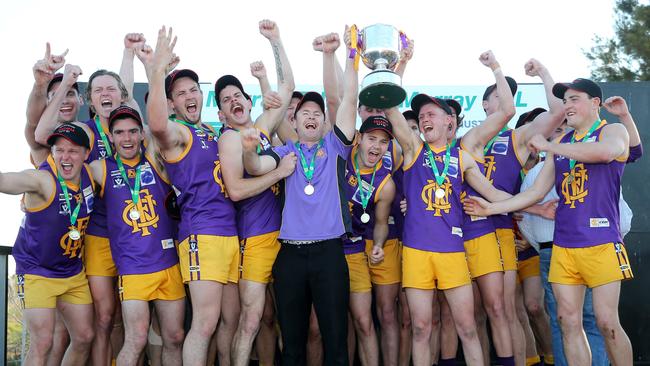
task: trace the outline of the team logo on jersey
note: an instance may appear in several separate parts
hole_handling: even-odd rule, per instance
[[[497,136],[490,150],[490,153],[494,154],[505,155],[507,154],[509,143],[510,137],[508,136]]]
[[[495,160],[493,156],[485,156],[484,159],[484,166],[485,174],[486,178],[491,182],[489,183],[493,183],[493,179],[494,180],[492,176],[493,174],[496,170]]]
[[[68,207],[64,193],[60,193],[58,197],[59,203],[59,214],[64,215],[70,215],[70,207]],[[82,200],[82,193],[73,194],[68,192],[68,196],[71,202],[74,202],[73,207],[76,207]]]
[[[260,141],[261,149],[262,151],[266,151],[272,148],[272,147],[266,136],[261,133],[260,134],[261,139]]]
[[[426,206],[425,211],[434,211],[434,216],[442,216],[442,213],[449,213],[451,208],[451,204],[449,200],[449,196],[452,190],[452,186],[448,177],[445,177],[445,181],[440,187],[435,180],[427,180],[428,184],[424,186],[421,193],[421,197]],[[442,189],[445,193],[443,197],[439,198],[434,194],[438,188]]]
[[[364,192],[369,192],[371,198],[375,190],[375,187],[373,186],[368,182],[362,179],[361,182]],[[361,199],[361,195],[359,187],[357,187],[353,196],[352,200],[357,203],[361,204],[362,200]]]
[[[382,166],[387,169],[391,171],[392,171],[393,167],[393,165],[392,152],[389,150],[383,155],[382,160]]]
[[[348,184],[353,187],[356,186],[357,186],[358,182],[356,176],[354,175],[350,175],[348,180]]]
[[[279,196],[280,194],[280,184],[281,183],[277,182],[270,187],[271,191],[275,196]]]
[[[157,228],[160,218],[155,209],[157,202],[150,193],[148,189],[143,189],[139,192],[140,197],[136,205],[131,199],[125,200],[126,205],[122,213],[122,220],[128,225],[132,227],[132,233],[136,233],[140,232],[142,237],[150,235],[151,228]],[[140,214],[137,220],[132,219],[129,214],[134,208],[137,209]]]
[[[318,158],[322,158],[326,157],[326,153],[324,149],[322,148],[317,151],[316,156]]]
[[[458,177],[459,167],[459,161],[458,157],[450,156],[448,170],[446,175],[456,178]],[[423,158],[423,162],[422,166],[427,167],[429,170],[432,169],[431,165],[430,160],[426,154],[424,160]],[[444,156],[438,155],[434,155],[434,160],[439,163],[444,167]],[[439,166],[439,171],[442,171],[441,167]]]
[[[585,189],[585,184],[588,179],[588,175],[583,163],[577,163],[572,171],[568,173],[563,173],[563,179],[561,185],[561,192],[564,199],[564,204],[569,205],[570,208],[575,208],[575,202],[584,203],[585,198],[588,194],[588,189]]]
[[[83,218],[78,218],[75,225],[69,225],[68,229],[64,235],[60,239],[59,244],[63,251],[63,255],[70,258],[81,257],[81,246],[82,248],[84,234],[88,224],[90,217],[88,216]],[[81,234],[81,238],[77,240],[72,240],[69,236],[70,230],[76,229]]]
[[[86,206],[86,210],[89,214],[92,212],[94,204],[94,194],[93,187],[89,186],[83,189],[83,195],[85,200]]]
[[[223,193],[225,197],[228,197],[227,191],[225,190],[225,186],[222,180],[221,167],[220,160],[218,160],[214,162],[215,166],[213,170],[213,176],[215,181],[219,186],[221,190],[221,193]]]

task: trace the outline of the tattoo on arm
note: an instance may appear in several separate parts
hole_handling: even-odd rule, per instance
[[[283,83],[284,81],[284,74],[282,70],[283,67],[280,55],[279,45],[273,43],[272,47],[274,55],[276,68],[278,83]]]

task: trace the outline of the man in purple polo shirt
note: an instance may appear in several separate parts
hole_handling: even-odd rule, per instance
[[[325,110],[323,98],[316,92],[307,92],[296,108],[295,114],[298,140],[273,149],[270,155],[258,155],[256,149],[259,139],[259,132],[252,128],[242,131],[242,143],[244,151],[244,166],[249,174],[260,175],[276,168],[281,157],[294,152],[299,158],[296,171],[285,179],[285,201],[279,238],[282,245],[273,268],[280,326],[282,330],[283,346],[283,365],[306,365],[306,343],[311,303],[314,304],[324,345],[324,363],[330,365],[347,365],[347,310],[349,298],[349,276],[343,250],[341,237],[350,231],[350,217],[342,180],[345,167],[345,159],[349,154],[355,131],[355,110],[358,92],[358,76],[353,66],[354,58],[347,60],[345,75],[345,90],[337,115],[337,122],[329,132],[325,132]]]

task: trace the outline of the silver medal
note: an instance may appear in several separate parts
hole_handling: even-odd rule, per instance
[[[129,218],[134,221],[139,219],[140,218],[140,214],[138,210],[137,209],[133,209],[129,211]]]
[[[75,240],[73,241],[79,240],[81,236],[79,231],[75,229],[73,229],[69,231],[69,235],[70,239]]]
[[[360,219],[362,223],[368,223],[370,220],[370,215],[364,212],[361,216]]]
[[[444,198],[445,194],[445,191],[443,189],[439,188],[437,190],[436,188],[435,194],[436,198],[440,199]]]
[[[312,195],[314,193],[315,189],[313,185],[310,184],[312,183],[308,183],[304,188],[304,193],[307,195]]]

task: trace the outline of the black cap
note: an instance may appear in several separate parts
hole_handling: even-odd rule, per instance
[[[533,121],[536,117],[542,113],[547,111],[546,109],[539,107],[524,113],[520,115],[517,121],[515,129],[516,128],[518,128],[526,124],[531,121]]]
[[[90,144],[88,136],[82,127],[74,124],[67,123],[63,123],[56,128],[52,134],[48,137],[47,142],[48,146],[53,146],[58,138],[62,137],[68,140],[76,145],[84,147],[90,150]]]
[[[420,109],[425,105],[430,103],[436,105],[445,111],[449,115],[453,114],[451,107],[446,103],[442,99],[433,97],[423,93],[420,93],[414,97],[411,101],[411,106],[416,116],[420,117],[419,116]]]
[[[47,89],[47,93],[49,93],[52,88],[53,88],[54,84],[62,82],[64,75],[61,73],[56,73],[53,77],[48,84]],[[77,82],[76,82],[71,86],[78,92],[79,92],[79,87]]]
[[[393,132],[391,123],[383,116],[369,116],[362,124],[359,130],[360,133],[364,133],[369,132],[375,130],[381,130],[387,133],[391,139],[393,136]]]
[[[460,104],[457,100],[453,99],[443,99],[443,101],[449,105],[453,110],[455,115],[459,117],[462,111],[462,108]]]
[[[305,93],[301,100],[299,102],[296,106],[296,108],[294,112],[294,116],[296,116],[298,111],[300,110],[304,103],[311,101],[311,102],[315,102],[320,107],[323,114],[325,113],[325,106],[323,98],[321,94],[313,91],[312,91]]]
[[[183,77],[188,77],[197,83],[199,83],[199,78],[197,74],[193,71],[189,69],[181,69],[179,70],[175,70],[170,73],[165,79],[165,91],[168,99],[171,99],[171,92],[175,81]]]
[[[239,79],[232,75],[224,75],[217,80],[215,84],[215,99],[218,107],[220,110],[220,101],[219,96],[221,91],[227,87],[231,85],[237,87],[243,94],[247,100],[251,100],[250,96],[245,92],[243,86],[239,80]]]
[[[114,110],[110,113],[108,126],[110,131],[112,131],[114,123],[119,120],[130,118],[136,120],[141,128],[143,127],[143,123],[140,115],[137,110],[125,105],[122,105]]]
[[[513,96],[516,94],[518,86],[517,87],[517,82],[512,78],[508,76],[505,77],[505,78],[510,88],[511,92]],[[496,83],[495,83],[486,88],[486,89],[483,95],[483,101],[487,100],[494,90],[496,90]]]
[[[405,110],[402,114],[406,120],[410,120],[410,119],[418,121],[417,115],[413,111],[409,109],[410,110]]]
[[[602,90],[598,84],[591,80],[582,78],[578,78],[569,83],[556,83],[553,87],[552,91],[554,96],[560,99],[564,99],[565,92],[569,89],[572,89],[587,93],[590,97],[598,97],[600,100],[600,105],[602,105]]]
[[[302,99],[304,95],[302,92],[298,91],[293,91],[292,96],[292,97],[290,98],[295,99],[293,98]]]

